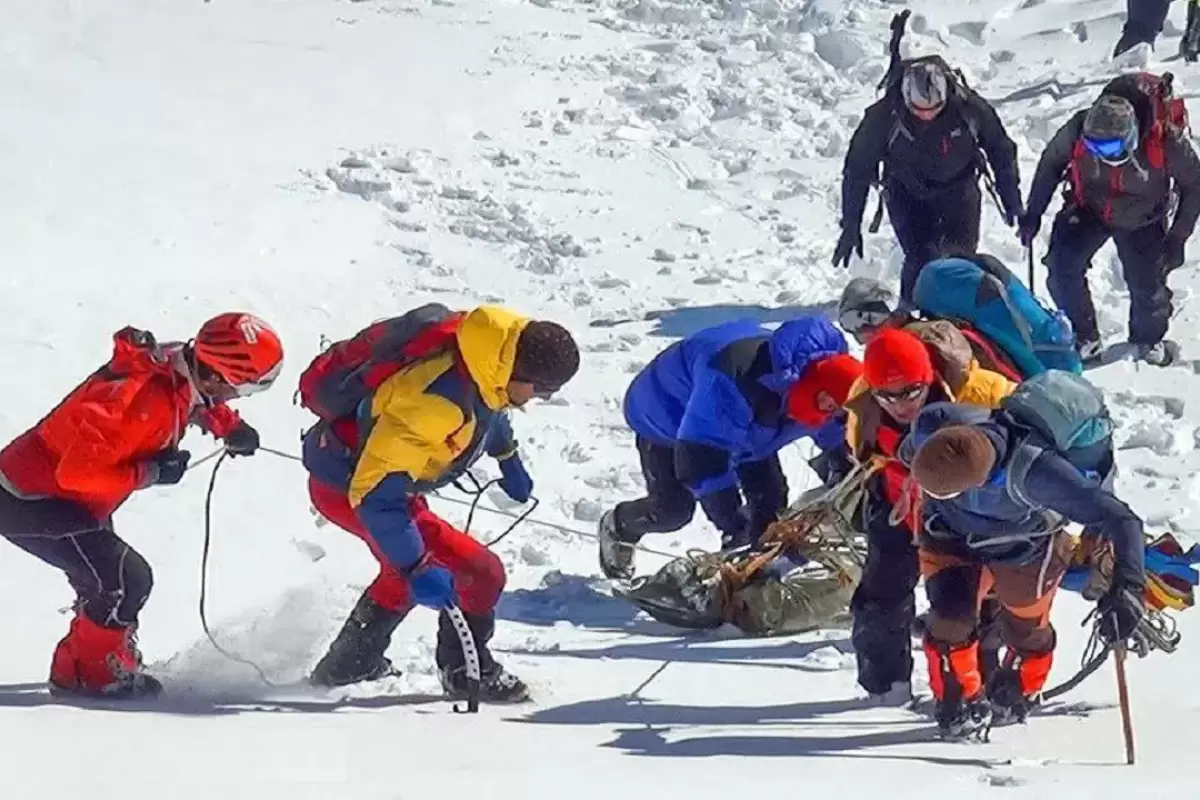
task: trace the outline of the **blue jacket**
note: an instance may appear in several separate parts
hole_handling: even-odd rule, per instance
[[[1003,412],[950,403],[934,403],[921,410],[898,454],[905,463],[910,463],[917,448],[937,430],[952,425],[971,425],[986,434],[998,453],[995,467],[986,484],[949,499],[924,498],[924,541],[936,548],[981,558],[991,563],[1027,564],[1044,558],[1049,541],[1047,533],[1055,527],[1045,512],[1051,512],[1095,531],[1114,542],[1117,576],[1128,586],[1144,585],[1144,538],[1142,522],[1130,508],[1102,486],[1101,482],[1052,450],[1032,451],[1037,445],[1028,442],[1029,432],[1008,419]]]
[[[740,463],[770,458],[786,445],[805,437],[815,437],[822,450],[838,445],[845,432],[840,418],[815,431],[788,418],[785,406],[786,391],[810,363],[848,350],[843,334],[825,317],[809,316],[787,322],[773,332],[750,320],[735,321],[699,331],[665,349],[635,377],[624,397],[626,423],[640,436],[658,444],[675,447],[679,477],[698,498],[738,485],[735,470]]]

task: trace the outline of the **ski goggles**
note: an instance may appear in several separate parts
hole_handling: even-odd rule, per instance
[[[860,308],[849,308],[840,312],[838,320],[840,326],[846,331],[852,334],[857,334],[865,329],[881,327],[891,317],[893,312],[884,304],[879,304]]]
[[[231,383],[218,373],[203,364],[198,364],[196,375],[200,382],[199,389],[210,402],[225,402],[238,398],[245,398],[269,389],[281,374],[282,368],[282,360],[272,369],[257,380],[240,382],[236,384]]]
[[[1129,144],[1126,138],[1112,138],[1100,139],[1084,136],[1082,142],[1089,153],[1105,161],[1112,161],[1124,159],[1128,157]]]
[[[906,386],[893,390],[878,389],[871,392],[873,397],[879,402],[887,405],[912,402],[920,398],[930,387],[926,384],[917,383]]]
[[[247,397],[269,389],[277,379],[281,373],[282,369],[282,360],[277,364],[267,373],[257,380],[243,382],[236,385],[230,385],[230,387],[239,398]]]

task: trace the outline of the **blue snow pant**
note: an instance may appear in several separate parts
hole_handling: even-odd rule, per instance
[[[1165,220],[1159,220],[1135,230],[1110,229],[1093,214],[1077,207],[1066,207],[1054,219],[1048,252],[1044,262],[1048,266],[1047,284],[1054,302],[1069,318],[1079,343],[1100,340],[1095,309],[1086,278],[1094,255],[1111,237],[1114,241],[1130,296],[1129,341],[1135,345],[1153,345],[1162,340],[1167,332],[1172,312],[1172,293],[1166,284],[1167,273],[1162,264],[1166,231]]]
[[[1127,19],[1120,39],[1114,51],[1114,57],[1141,43],[1154,44],[1157,37],[1162,31],[1168,13],[1171,0],[1127,0]]]

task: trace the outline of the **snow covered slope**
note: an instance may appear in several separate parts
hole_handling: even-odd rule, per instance
[[[570,324],[585,348],[584,370],[561,397],[514,420],[542,502],[530,522],[496,546],[511,571],[496,648],[534,687],[536,703],[464,717],[421,695],[432,692],[433,614],[414,612],[389,653],[406,674],[385,691],[276,692],[207,644],[197,614],[207,466],[176,488],[143,491],[119,513],[119,530],[153,562],[158,584],[144,614],[140,644],[171,692],[157,707],[99,711],[52,704],[40,688],[71,597],[65,580],[10,546],[0,546],[0,758],[7,797],[343,798],[696,796],[819,791],[902,798],[1006,788],[1010,797],[1192,796],[1191,778],[1179,770],[1200,730],[1200,710],[1189,692],[1197,669],[1195,611],[1183,616],[1183,650],[1130,665],[1140,765],[1124,768],[1111,673],[1100,672],[1050,715],[973,748],[933,742],[928,722],[903,711],[861,709],[844,632],[762,641],[679,636],[607,596],[588,534],[605,506],[638,490],[637,460],[618,408],[627,378],[675,336],[741,314],[773,322],[832,304],[847,276],[830,267],[843,149],[884,68],[887,23],[900,4],[861,1],[469,0],[270,0],[45,2],[10,0],[0,38],[0,165],[0,244],[7,286],[0,298],[0,370],[10,378],[0,425],[5,439],[24,429],[107,355],[109,334],[128,322],[179,338],[216,310],[247,308],[278,325],[289,351],[281,387],[242,405],[271,447],[292,453],[308,417],[290,404],[290,385],[326,336],[343,337],[369,320],[433,299],[456,305],[495,301]],[[298,464],[265,454],[223,466],[214,495],[209,613],[218,642],[261,665],[274,683],[297,682],[321,653],[375,568],[365,548],[346,533],[313,523]],[[1115,69],[1106,59],[1120,25],[1121,0],[914,2],[913,49],[946,52],[999,107],[1021,149],[1026,182],[1043,141]],[[1173,279],[1185,365],[1160,371],[1119,362],[1098,372],[1120,422],[1121,491],[1157,530],[1200,531],[1200,410],[1196,407],[1194,274],[1182,269]],[[1099,256],[1093,281],[1106,332],[1122,330],[1128,302],[1109,248]],[[1086,606],[1069,596],[1055,609],[1063,644],[1054,683],[1072,673]],[[884,227],[852,273],[898,275],[899,258]],[[986,248],[1017,265],[1023,252],[991,206],[985,212]],[[716,532],[699,520],[682,533],[645,542],[668,552],[716,544]],[[472,532],[491,540],[510,520],[481,511]],[[796,493],[808,484],[801,452],[785,455]],[[1173,53],[1184,8],[1178,3],[1159,53]],[[1054,78],[1060,97],[1013,93]],[[1200,85],[1186,64],[1174,64],[1184,93]],[[462,505],[434,501],[451,520],[466,521]],[[196,433],[187,443],[199,457],[214,446]],[[643,552],[643,571],[664,560]],[[510,511],[502,496],[483,504]]]

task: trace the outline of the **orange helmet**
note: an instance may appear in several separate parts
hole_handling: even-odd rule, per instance
[[[238,390],[239,395],[250,394],[270,386],[280,373],[283,359],[283,349],[279,336],[265,321],[250,313],[228,312],[217,316],[205,322],[198,332],[193,345],[196,361],[216,374],[228,384]]]

